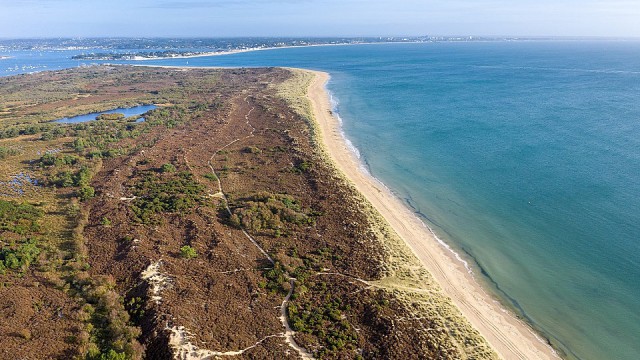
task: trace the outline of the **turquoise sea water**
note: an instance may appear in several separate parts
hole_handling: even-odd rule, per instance
[[[356,146],[369,171],[411,206],[442,238],[473,261],[475,274],[492,290],[542,332],[571,359],[640,359],[640,42],[557,42],[501,42],[365,45],[285,49],[203,58],[181,59],[144,62],[148,64],[203,66],[298,66],[328,71],[333,76],[329,85],[348,138]]]

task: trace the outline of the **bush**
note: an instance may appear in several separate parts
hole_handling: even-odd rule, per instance
[[[163,164],[161,168],[161,172],[166,173],[171,173],[176,171],[176,169],[174,165],[169,163],[165,163],[167,164]]]
[[[295,199],[291,196],[261,192],[243,200],[240,204],[234,206],[230,219],[231,225],[260,233],[280,237],[288,224],[302,225],[314,223],[314,218],[304,213]]]
[[[156,174],[151,173],[136,183],[132,194],[137,197],[132,203],[132,210],[136,216],[136,220],[146,224],[150,224],[156,222],[155,215],[162,212],[177,213],[188,213],[195,207],[206,202],[205,193],[206,188],[194,180],[193,175],[187,172],[180,172],[166,179]]]
[[[289,285],[289,280],[284,268],[281,263],[276,261],[273,268],[264,271],[263,276],[268,280],[264,287],[271,292],[279,292],[285,295],[288,291],[285,287]]]
[[[71,165],[75,165],[79,160],[78,156],[70,155],[66,155],[50,153],[46,153],[41,157],[39,161],[42,166],[52,166]]]
[[[310,162],[306,161],[300,161],[294,166],[293,171],[295,173],[302,173],[307,172],[311,169],[312,165]]]
[[[182,258],[189,259],[197,257],[197,252],[191,246],[187,245],[180,247],[180,255]]]
[[[125,118],[125,115],[121,113],[112,113],[108,114],[101,114],[96,117],[96,120],[121,120]]]
[[[55,185],[59,187],[69,187],[73,186],[75,182],[74,179],[73,174],[69,171],[63,171],[58,173],[50,178],[50,182]]]
[[[208,173],[204,175],[204,177],[212,181],[217,181],[218,179],[216,175],[212,173]]]
[[[19,204],[13,201],[0,200],[0,231],[6,231],[13,232],[19,235],[24,235],[30,232],[34,232],[40,230],[39,219],[45,214],[42,210],[37,208],[33,205],[26,203]]]
[[[17,155],[21,152],[16,149],[12,148],[0,147],[0,159],[5,159],[6,157],[11,156]]]
[[[255,154],[259,154],[262,153],[262,150],[257,147],[253,146],[247,146],[249,147],[245,147],[242,151],[245,153]]]
[[[6,268],[13,270],[16,270],[28,268],[37,258],[41,250],[37,247],[37,243],[35,239],[29,239],[13,249],[7,247],[0,250],[0,273],[4,272]]]
[[[95,195],[95,189],[90,186],[86,185],[81,187],[80,188],[77,192],[77,196],[78,196],[80,200],[85,201],[90,199],[94,197]]]

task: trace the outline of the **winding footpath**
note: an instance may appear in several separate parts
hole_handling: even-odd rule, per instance
[[[314,359],[311,353],[297,343],[294,338],[295,333],[288,323],[287,312],[287,308],[295,287],[295,278],[289,276],[290,288],[280,307],[280,319],[285,329],[284,334],[273,335],[269,337],[283,336],[288,345],[292,348],[304,359]],[[224,203],[225,208],[230,217],[232,214],[228,200],[223,189],[221,180],[212,164],[213,158],[221,151],[238,142],[254,137],[256,129],[250,122],[249,117],[251,113],[256,109],[252,106],[245,116],[247,126],[251,129],[248,135],[242,138],[238,138],[234,140],[213,152],[207,163],[208,166],[217,180],[218,193],[216,195],[220,197]],[[245,236],[268,260],[273,265],[275,265],[275,261],[243,227],[242,232]],[[263,341],[267,339],[267,337],[254,345],[244,350],[220,353],[221,352],[215,352],[214,356],[237,355],[258,345]],[[249,106],[248,96],[243,99]]]
[[[254,344],[243,349],[226,351],[214,351],[200,348],[191,342],[193,336],[191,332],[183,326],[171,324],[174,318],[170,316],[165,330],[169,332],[169,343],[174,353],[174,360],[202,360],[230,356],[238,356],[258,346],[270,338],[282,337],[289,346],[304,360],[314,359],[312,354],[294,340],[295,331],[288,324],[287,308],[295,287],[296,278],[288,276],[290,287],[289,291],[280,306],[280,320],[285,330],[281,333],[269,335],[259,340]],[[151,299],[160,307],[162,301],[161,292],[171,286],[171,279],[169,275],[161,272],[162,261],[160,260],[150,264],[141,274],[141,280],[147,282],[150,286]],[[222,151],[238,142],[246,140],[254,136],[256,129],[250,122],[249,117],[256,107],[252,107],[244,117],[247,125],[250,129],[249,134],[241,138],[237,138],[214,151],[207,162],[209,168],[216,179],[218,192],[208,196],[220,198],[224,203],[225,208],[228,214],[232,214],[227,197],[224,191],[221,180],[212,164],[213,158]],[[275,261],[244,228],[240,229],[244,235],[265,257],[274,267]],[[241,271],[247,271],[253,269],[236,269],[220,273],[233,273]],[[136,197],[120,197],[120,201],[131,201]],[[187,151],[182,154],[187,165],[191,169],[187,156]],[[243,99],[249,106],[248,95]]]

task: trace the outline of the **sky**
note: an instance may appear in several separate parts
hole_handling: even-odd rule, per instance
[[[575,36],[640,37],[640,0],[430,0],[185,0],[0,0],[0,38],[125,36],[130,37],[149,37],[158,36],[181,37],[282,36],[379,36],[444,35],[513,36]]]

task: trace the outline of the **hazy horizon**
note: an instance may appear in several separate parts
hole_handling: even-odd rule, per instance
[[[449,2],[410,0],[387,1],[375,0],[330,0],[326,1],[310,0],[295,1],[291,0],[191,0],[187,1],[115,0],[108,3],[91,0],[80,2],[69,0],[0,0],[0,38],[111,37],[348,37],[440,35],[444,36],[581,37],[628,38],[640,37],[640,3],[628,0],[603,1],[599,0],[537,0],[508,1],[504,0],[454,0]]]
[[[68,39],[82,40],[99,39],[123,39],[127,40],[146,39],[255,39],[354,39],[385,38],[413,38],[417,39],[422,37],[439,38],[461,38],[472,37],[478,40],[497,40],[504,39],[510,41],[547,40],[551,41],[556,40],[601,40],[640,41],[640,36],[549,36],[509,35],[488,35],[466,34],[408,34],[394,35],[383,34],[381,35],[346,35],[324,36],[307,36],[275,35],[271,36],[259,35],[229,36],[156,36],[152,35],[146,36],[113,36],[109,35],[87,36],[18,36],[10,37],[0,36],[0,40],[54,40],[59,39],[63,40]]]

